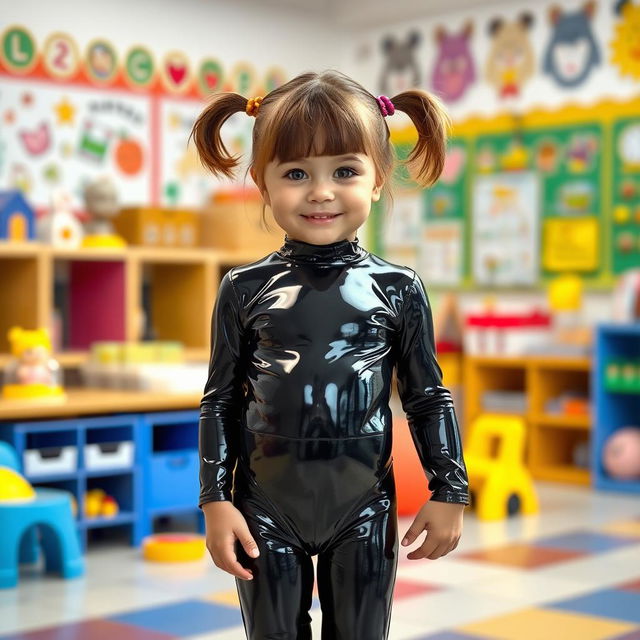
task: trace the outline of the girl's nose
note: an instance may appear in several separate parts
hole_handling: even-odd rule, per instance
[[[332,201],[334,198],[333,190],[329,182],[324,180],[320,180],[311,182],[308,198],[309,202],[321,202]]]

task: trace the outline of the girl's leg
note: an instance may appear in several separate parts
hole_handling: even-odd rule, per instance
[[[236,543],[236,553],[241,564],[252,570],[254,577],[249,581],[236,579],[245,630],[248,640],[311,640],[311,632],[309,611],[312,604],[312,594],[314,575],[311,557],[302,551],[287,547],[270,548],[258,537],[254,537],[261,551],[258,559],[249,558],[240,545]]]
[[[339,542],[318,555],[318,588],[322,611],[322,640],[387,640],[398,555],[397,524],[394,503],[391,509],[379,513],[369,520],[357,523],[352,530],[341,533]]]

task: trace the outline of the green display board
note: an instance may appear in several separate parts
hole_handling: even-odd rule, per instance
[[[547,277],[568,271],[579,273],[586,278],[595,279],[601,276],[606,266],[602,231],[606,218],[603,212],[603,159],[604,127],[596,123],[531,130],[506,134],[480,136],[476,139],[475,160],[477,174],[530,172],[536,177],[539,191],[538,231],[540,242],[540,276]]]
[[[612,231],[610,236],[611,248],[612,270],[614,274],[618,274],[630,268],[640,268],[640,117],[620,119],[613,124],[612,183],[611,197]]]

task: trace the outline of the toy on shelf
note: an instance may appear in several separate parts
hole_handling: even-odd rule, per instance
[[[466,319],[466,330],[464,335],[465,353],[470,355],[516,356],[535,350],[549,341],[551,325],[551,316],[542,310],[533,309],[527,313],[500,313],[489,306],[481,312],[468,315]]]
[[[10,190],[6,191],[0,191],[0,240],[7,240],[13,242],[24,242],[35,239],[35,212],[25,199],[19,190]]]
[[[548,298],[549,306],[553,313],[553,335],[547,350],[555,354],[572,355],[584,355],[590,353],[592,342],[592,329],[584,324],[581,314],[583,286],[583,282],[578,276],[570,274],[563,274],[552,281],[548,290]]]
[[[119,511],[119,506],[116,500],[101,489],[92,489],[85,494],[84,501],[84,509],[85,517],[90,519],[99,517],[108,518],[115,517]]]
[[[183,562],[199,560],[205,555],[205,538],[201,535],[185,533],[168,533],[164,534],[154,534],[143,539],[143,556],[145,560],[156,562]]]
[[[61,189],[57,189],[52,196],[52,205],[48,214],[38,222],[37,227],[39,240],[57,247],[76,248],[82,244],[83,232],[82,225],[72,212],[71,205],[71,199],[68,193]]]
[[[604,374],[605,388],[609,391],[620,393],[640,393],[640,361],[634,360],[630,358],[614,358],[607,361]]]
[[[109,388],[169,393],[199,393],[204,375],[206,376],[207,363],[185,363],[184,347],[181,343],[170,341],[114,342],[97,342],[92,344],[90,358],[81,368],[85,386],[97,388]]]
[[[622,323],[627,323],[640,322],[640,269],[630,269],[621,275],[614,290],[613,299],[613,317],[615,321]]]
[[[126,246],[125,239],[115,234],[111,220],[119,213],[116,188],[112,181],[106,177],[87,184],[84,190],[85,207],[90,219],[86,224],[86,235],[81,246],[88,248],[120,248]]]
[[[470,424],[470,434],[465,451],[465,460],[468,472],[470,489],[472,496],[471,504],[480,520],[499,520],[518,513],[528,515],[538,513],[538,500],[530,473],[524,465],[525,423],[521,417],[495,414],[482,414]]]
[[[131,244],[158,247],[193,247],[198,246],[198,234],[199,214],[194,211],[147,207],[145,208],[137,208],[123,209],[115,219],[114,224],[118,232]]]
[[[620,480],[640,480],[640,426],[628,426],[616,430],[605,442],[602,461],[605,471],[613,478]]]
[[[57,361],[51,356],[51,343],[47,329],[27,330],[18,327],[14,327],[8,331],[8,337],[14,358],[8,365],[5,372],[5,385],[2,390],[4,399],[55,400],[64,400],[65,396],[62,385],[62,371]]]

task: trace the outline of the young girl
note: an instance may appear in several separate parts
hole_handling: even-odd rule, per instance
[[[255,118],[250,173],[285,236],[282,248],[251,264],[233,268],[221,281],[213,318],[210,370],[201,406],[200,431],[200,505],[205,513],[208,548],[216,565],[235,576],[248,639],[311,639],[310,615],[314,574],[311,556],[316,555],[323,640],[377,640],[387,638],[398,553],[396,502],[391,456],[392,418],[389,403],[393,369],[397,368],[398,391],[433,495],[419,512],[401,544],[412,544],[425,529],[428,536],[408,557],[436,559],[454,550],[460,538],[464,505],[468,503],[468,485],[454,408],[435,358],[432,319],[422,280],[409,268],[392,264],[360,247],[356,233],[383,192],[394,165],[385,118],[399,109],[409,115],[418,132],[418,141],[407,164],[413,178],[425,187],[437,179],[443,167],[447,121],[435,100],[422,90],[405,91],[392,99],[374,96],[344,74],[329,72],[302,74],[267,95],[249,100],[234,93],[216,94],[194,125],[193,136],[203,163],[215,173],[232,177],[238,159],[230,156],[219,135],[226,118],[242,110]]]

